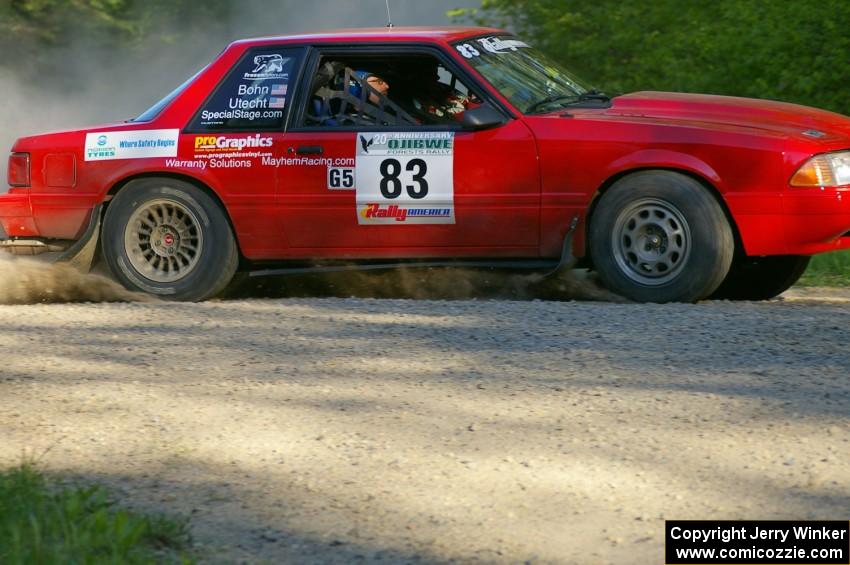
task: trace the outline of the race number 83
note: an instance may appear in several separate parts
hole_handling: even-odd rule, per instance
[[[454,224],[454,132],[363,132],[356,135],[355,185],[358,223],[371,225]]]
[[[406,161],[404,167],[399,159],[387,158],[380,163],[380,171],[381,177],[379,187],[383,197],[389,200],[399,198],[402,194],[403,188],[411,199],[418,200],[425,198],[428,194],[429,186],[426,176],[428,171],[427,162],[420,158],[414,158]]]

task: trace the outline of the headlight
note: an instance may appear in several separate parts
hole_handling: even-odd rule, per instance
[[[817,155],[808,160],[795,174],[792,178],[790,184],[795,187],[834,187],[850,185],[850,151],[839,152]]]

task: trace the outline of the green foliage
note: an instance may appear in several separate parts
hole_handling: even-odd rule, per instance
[[[177,47],[185,49],[197,38],[221,33],[235,4],[232,0],[206,0],[200,3],[189,0],[0,0],[0,77],[7,74],[21,82],[50,89],[61,83],[63,89],[79,90],[91,79],[91,70],[130,68]]]
[[[806,272],[799,282],[800,286],[846,286],[850,285],[850,251],[841,251],[818,255],[813,258]]]
[[[54,492],[44,477],[28,464],[0,474],[0,563],[8,564],[99,563],[143,563],[166,562],[191,563],[191,557],[179,551],[188,543],[187,523],[154,516],[143,516],[114,508],[108,500],[106,491],[98,487],[64,489]]]
[[[150,40],[172,42],[181,33],[185,34],[224,19],[233,4],[231,0],[206,0],[200,3],[189,0],[0,0],[0,46],[4,54],[3,65],[32,64],[32,60],[51,48],[64,48],[73,44],[89,48],[109,48],[117,50],[132,48]]]
[[[453,15],[485,25],[509,28],[605,91],[616,93],[640,90],[661,90],[712,93],[773,99],[805,104],[850,114],[850,98],[846,93],[850,72],[847,56],[850,51],[850,11],[842,0],[797,0],[788,3],[763,0],[654,0],[626,0],[590,2],[583,0],[483,0],[481,9],[454,11]]]

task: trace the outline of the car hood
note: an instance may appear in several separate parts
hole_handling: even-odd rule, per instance
[[[850,118],[836,113],[799,105],[767,100],[711,95],[653,92],[638,92],[616,97],[606,114],[612,117],[625,117],[652,120],[667,123],[679,121],[710,128],[746,128],[777,136],[813,141],[832,142],[845,138],[850,146]]]

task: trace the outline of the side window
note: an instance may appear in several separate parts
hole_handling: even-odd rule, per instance
[[[301,59],[301,49],[264,48],[249,51],[234,67],[200,109],[190,126],[191,131],[272,130],[282,129]]]
[[[470,96],[471,94],[470,90],[454,75],[447,69],[440,64],[438,67],[438,82],[445,87],[449,87],[462,96]]]
[[[481,104],[480,99],[456,76],[434,56],[421,54],[372,56],[347,54],[337,56],[327,55],[323,56],[313,77],[310,92],[301,125],[311,127],[407,126],[458,125],[465,111]]]

